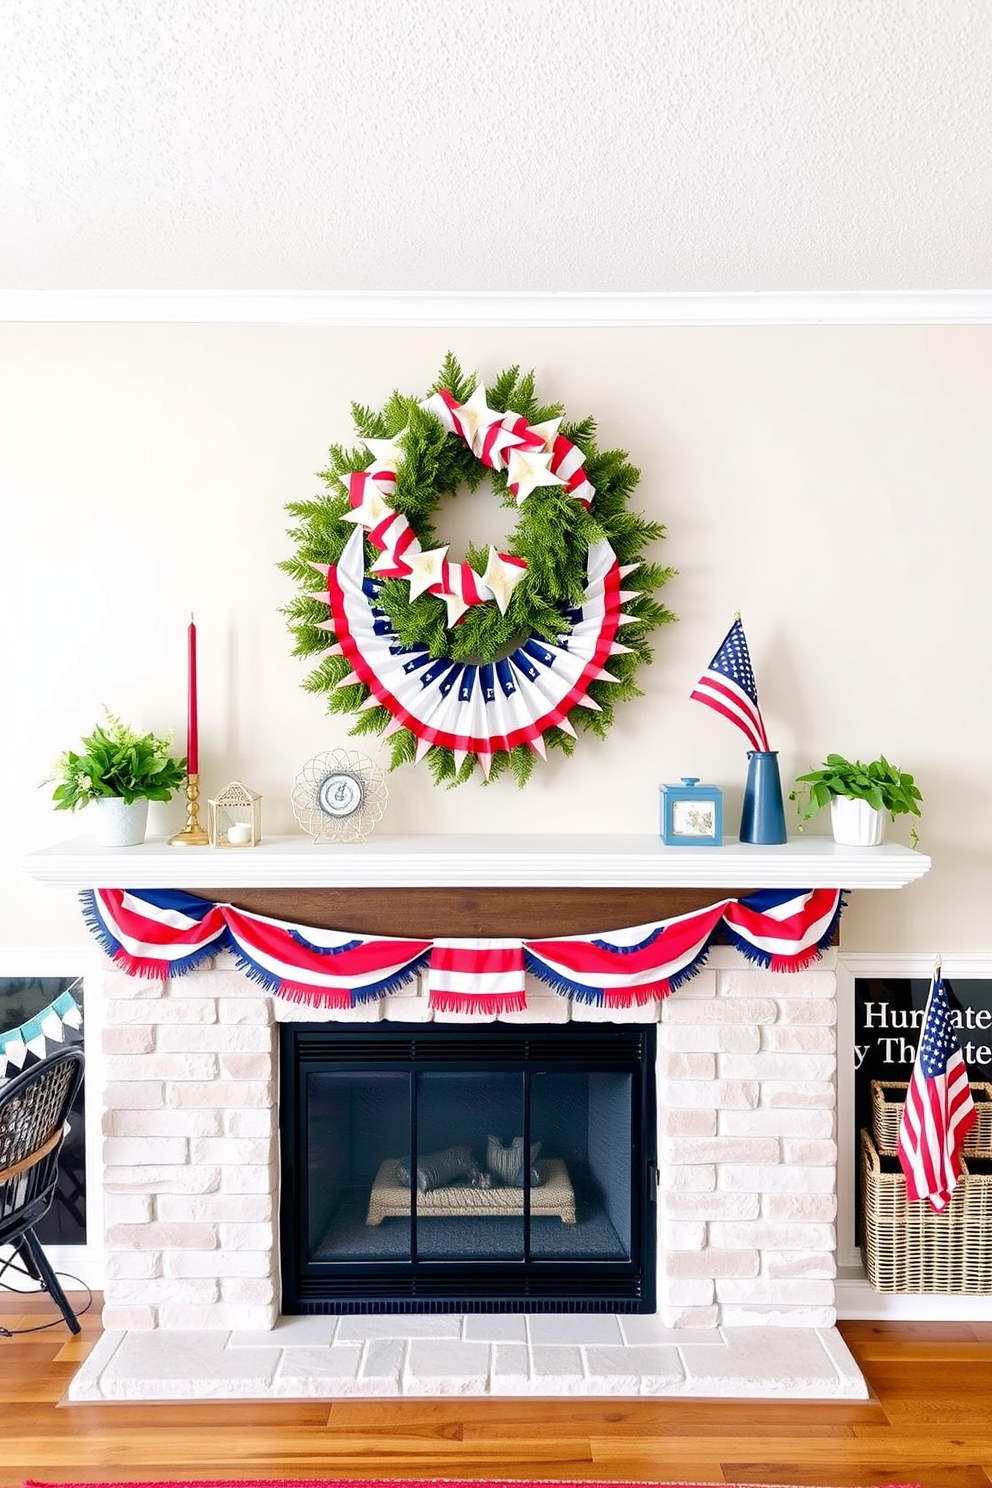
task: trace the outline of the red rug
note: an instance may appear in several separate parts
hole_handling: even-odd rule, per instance
[[[616,1482],[593,1480],[502,1480],[492,1479],[454,1480],[437,1478],[415,1479],[305,1479],[232,1479],[228,1480],[198,1479],[104,1483],[55,1483],[48,1481],[27,1480],[23,1488],[791,1488],[791,1485],[751,1484],[700,1484],[696,1483]],[[919,1488],[919,1485],[887,1484],[883,1488]]]

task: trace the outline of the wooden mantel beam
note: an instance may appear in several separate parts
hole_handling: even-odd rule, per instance
[[[321,928],[426,939],[450,936],[511,936],[529,939],[613,930],[674,917],[747,892],[733,889],[606,887],[524,887],[460,888],[426,886],[378,888],[195,888],[188,891],[217,903],[228,903],[250,912]]]

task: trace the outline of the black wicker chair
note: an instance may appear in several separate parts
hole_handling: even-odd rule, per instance
[[[65,1137],[67,1114],[83,1078],[84,1056],[80,1049],[72,1046],[47,1057],[0,1086],[0,1246],[12,1245],[30,1275],[54,1298],[71,1332],[78,1333],[81,1327],[33,1230],[52,1205],[58,1178],[60,1152]]]

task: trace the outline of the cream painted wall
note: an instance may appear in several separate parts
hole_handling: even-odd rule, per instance
[[[738,732],[688,695],[738,607],[742,609],[769,732],[787,782],[831,748],[868,757],[881,751],[916,775],[926,796],[921,845],[935,860],[930,876],[908,890],[856,894],[844,922],[844,946],[864,952],[990,950],[992,796],[986,744],[992,734],[992,692],[985,684],[992,469],[992,328],[837,327],[611,330],[361,330],[219,327],[19,325],[2,329],[2,499],[0,699],[4,709],[0,867],[0,958],[20,946],[90,947],[72,896],[31,883],[17,866],[22,853],[86,831],[86,817],[55,813],[39,784],[58,751],[75,743],[106,704],[140,728],[185,730],[185,625],[195,609],[200,639],[201,772],[207,792],[239,777],[263,792],[266,830],[295,831],[289,799],[294,775],[314,752],[345,744],[379,753],[304,691],[280,610],[293,591],[275,563],[289,552],[284,503],[314,493],[328,444],[350,437],[349,403],[427,389],[447,348],[487,380],[512,361],[536,369],[540,395],[598,419],[602,444],[625,447],[643,472],[635,503],[669,527],[659,556],[680,571],[663,593],[681,620],[658,636],[655,664],[643,672],[644,698],[621,708],[607,742],[582,737],[574,757],[539,766],[525,792],[508,781],[438,792],[424,765],[393,773],[384,833],[606,830],[655,833],[658,783],[692,773],[725,788],[731,831],[737,819],[747,759]],[[153,834],[182,825],[177,802],[151,809]],[[450,528],[498,536],[491,508]]]

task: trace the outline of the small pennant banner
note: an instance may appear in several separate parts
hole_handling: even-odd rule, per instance
[[[78,1031],[82,1025],[82,1013],[71,993],[66,991],[35,1016],[15,1028],[0,1033],[0,1083],[4,1082],[45,1057],[53,1047],[66,1043],[66,1030]]]

